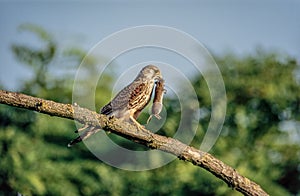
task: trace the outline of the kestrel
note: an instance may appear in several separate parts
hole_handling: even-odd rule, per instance
[[[100,113],[105,115],[112,116],[127,122],[133,123],[137,125],[140,130],[143,126],[138,123],[136,119],[137,119],[141,112],[148,104],[151,98],[154,86],[156,81],[163,81],[163,79],[159,68],[153,65],[147,65],[142,69],[132,83],[131,83],[120,91],[108,104],[101,108]],[[100,130],[100,129],[86,125],[77,131],[78,132],[83,130],[87,130],[84,133],[73,140],[68,144],[69,147],[87,138]]]

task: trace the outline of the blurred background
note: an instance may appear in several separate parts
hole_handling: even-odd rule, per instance
[[[122,29],[145,24],[170,26],[186,32],[198,39],[212,54],[220,69],[224,80],[227,96],[227,110],[225,122],[220,136],[210,153],[260,185],[271,195],[300,195],[300,122],[300,74],[299,70],[300,50],[299,2],[295,0],[255,1],[239,1],[235,0],[223,1],[151,1],[64,1],[60,2],[44,1],[0,1],[0,56],[1,62],[0,83],[1,89],[22,92],[30,95],[65,103],[72,103],[72,89],[76,71],[88,51],[96,44],[107,36]],[[0,104],[0,196],[21,193],[27,195],[210,195],[241,195],[210,173],[189,163],[177,160],[157,169],[139,172],[128,171],[115,168],[102,162],[89,151],[83,143],[70,149],[66,147],[67,143],[76,136],[73,132],[76,128],[74,121],[49,116]],[[199,148],[210,119],[211,107],[211,98],[204,78],[200,73],[186,74],[193,85],[202,111],[198,129],[191,145]],[[118,68],[126,69],[131,66],[129,58],[122,58],[113,63],[117,66],[106,72],[98,82],[95,98],[97,112],[110,99],[112,89],[118,77]],[[180,115],[178,100],[167,95],[164,104],[168,113],[167,120],[158,134],[173,136],[179,124]],[[118,144],[132,149],[145,150],[145,148],[111,134],[109,136]],[[88,57],[86,73],[92,78],[100,57]],[[148,116],[143,114],[138,121],[145,122]],[[174,60],[165,57],[164,61],[174,64]]]

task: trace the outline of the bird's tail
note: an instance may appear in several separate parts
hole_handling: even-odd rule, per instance
[[[68,147],[72,147],[73,145],[82,141],[82,140],[81,136],[78,136],[78,137],[74,139],[68,143]]]
[[[68,147],[70,147],[86,139],[92,135],[98,132],[99,130],[100,132],[100,129],[93,127],[91,127],[91,128],[87,130],[82,134],[76,138],[74,139],[70,142],[69,141]]]

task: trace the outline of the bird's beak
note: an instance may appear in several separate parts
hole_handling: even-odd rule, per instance
[[[162,81],[163,79],[162,75],[160,74],[159,73],[156,77],[156,78],[158,81]]]
[[[159,82],[163,82],[164,80],[161,74],[160,74],[158,75],[157,76],[156,81]]]

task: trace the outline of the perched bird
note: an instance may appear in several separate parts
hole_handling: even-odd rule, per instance
[[[147,65],[142,69],[132,83],[131,83],[120,91],[108,104],[101,108],[100,113],[105,115],[112,116],[125,121],[133,123],[137,125],[140,130],[144,127],[136,121],[142,110],[146,107],[149,102],[151,98],[154,86],[156,81],[163,81],[163,79],[159,68],[153,65]],[[77,130],[77,133],[81,131],[86,130],[84,133],[73,140],[68,144],[68,148],[69,147],[87,138],[100,130],[100,129],[86,125],[85,126]]]

